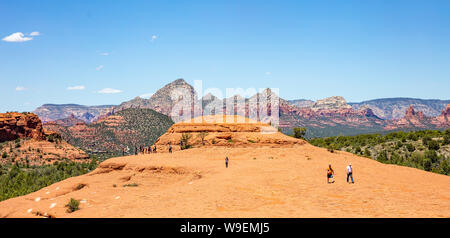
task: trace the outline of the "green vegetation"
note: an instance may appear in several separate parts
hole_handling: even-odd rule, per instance
[[[136,187],[139,185],[136,183],[132,183],[128,184],[124,184],[123,187]]]
[[[339,150],[350,152],[359,155],[374,159],[380,162],[385,163],[401,165],[411,167],[442,174],[450,175],[450,145],[449,141],[450,133],[450,128],[445,131],[433,130],[429,130],[410,132],[393,132],[385,135],[377,134],[366,134],[354,136],[339,136],[323,138],[315,138],[310,140],[310,143],[316,146],[326,148],[330,151]]]
[[[181,137],[182,145],[181,149],[184,150],[184,149],[188,149],[192,147],[189,143],[189,141],[192,136],[191,134],[187,133],[183,133]]]
[[[129,153],[134,153],[134,147],[151,145],[173,125],[173,121],[167,116],[150,109],[128,108],[115,113],[114,116],[120,116],[124,119],[113,122],[104,121],[97,123],[87,124],[86,127],[92,131],[93,137],[88,133],[83,137],[73,135],[71,130],[67,127],[59,127],[58,132],[62,134],[64,139],[73,145],[82,149],[88,153],[97,155],[99,159],[103,160],[111,157],[122,156],[122,150],[127,147],[130,149]]]
[[[70,177],[81,175],[89,172],[93,170],[97,167],[97,160],[93,159],[90,163],[61,162],[56,162],[52,165],[32,166],[21,164],[20,163],[8,164],[0,166],[0,201],[34,192],[44,187],[46,187],[52,184]]]
[[[294,128],[293,129],[293,137],[300,139],[304,139],[304,137],[306,133],[306,128],[302,128],[296,127]]]
[[[69,213],[71,213],[77,210],[79,210],[79,206],[80,202],[77,200],[73,198],[71,198],[68,204],[66,204],[68,214]]]
[[[208,134],[207,132],[201,132],[200,134],[199,132],[199,136],[201,139],[202,145],[206,145],[205,144],[204,140],[205,138]]]

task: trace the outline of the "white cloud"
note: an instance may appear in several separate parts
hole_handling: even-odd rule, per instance
[[[147,94],[143,94],[139,96],[139,97],[143,98],[148,99],[154,94],[152,93],[145,93]]]
[[[264,74],[269,75],[271,74],[271,72],[267,72]]]
[[[81,85],[77,86],[71,86],[67,87],[67,90],[84,90],[85,88],[85,86],[84,85]]]
[[[22,91],[26,90],[26,88],[22,86],[18,86],[14,89],[17,91]]]
[[[33,39],[32,37],[25,37],[23,33],[21,32],[17,32],[3,38],[2,40],[8,42],[22,42],[29,41]]]
[[[102,56],[108,56],[110,54],[108,52],[104,52],[99,54]]]
[[[100,66],[96,67],[96,70],[99,71],[103,69],[104,67],[104,65],[98,65]]]
[[[32,32],[28,35],[31,36],[39,36],[40,34],[40,32],[34,31],[36,32]]]
[[[152,35],[151,40],[153,42],[159,37],[155,35]]]
[[[110,88],[105,88],[99,91],[98,92],[98,93],[103,94],[111,94],[120,93],[123,91],[121,90]]]

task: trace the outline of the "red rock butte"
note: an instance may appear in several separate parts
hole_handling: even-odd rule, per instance
[[[315,147],[304,141],[280,134],[264,123],[210,121],[205,119],[179,123],[171,127],[156,144],[162,148],[173,142],[175,148],[182,133],[191,133],[191,140],[194,148],[170,153],[165,152],[113,158],[103,162],[92,173],[67,179],[27,195],[0,202],[0,217],[187,217],[450,217],[450,177],[403,166],[383,164],[373,160],[340,151],[332,153],[322,148]],[[71,198],[80,200],[79,210],[68,214],[66,206]],[[346,165],[353,164],[355,184],[346,183]],[[335,183],[328,184],[326,178],[328,163],[335,169]],[[203,145],[197,135],[207,132]],[[229,157],[229,167],[225,168],[224,158]],[[272,131],[266,134],[261,128],[268,128]],[[231,135],[231,139],[220,137],[224,134]]]

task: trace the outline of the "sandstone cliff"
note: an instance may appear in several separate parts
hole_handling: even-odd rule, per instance
[[[27,138],[42,139],[45,137],[41,121],[37,115],[32,113],[23,114],[21,113],[0,113],[0,142],[14,140],[18,138]]]

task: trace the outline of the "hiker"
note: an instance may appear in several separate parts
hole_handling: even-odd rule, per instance
[[[184,141],[180,140],[180,150],[183,150],[183,142]]]
[[[330,180],[331,177],[333,179],[331,183],[334,183],[335,182],[333,177],[334,173],[334,171],[331,166],[331,164],[329,164],[329,166],[327,170],[327,183],[330,183],[329,179]]]
[[[172,153],[172,148],[170,144],[169,145],[169,153]]]
[[[147,147],[148,153],[152,153],[152,151],[151,146],[149,146]]]
[[[126,155],[125,154],[125,148],[122,148],[122,156]]]
[[[228,162],[229,160],[227,156],[225,159],[225,164],[227,169],[228,167]]]
[[[352,169],[353,171],[352,167],[351,162],[347,167],[347,184],[349,181],[349,176],[351,179],[351,183],[355,183],[354,182],[352,174]]]
[[[155,144],[153,151],[155,154],[157,152],[157,148]]]
[[[137,153],[138,149],[136,145],[135,147],[135,155],[139,154],[138,153],[138,151]]]

